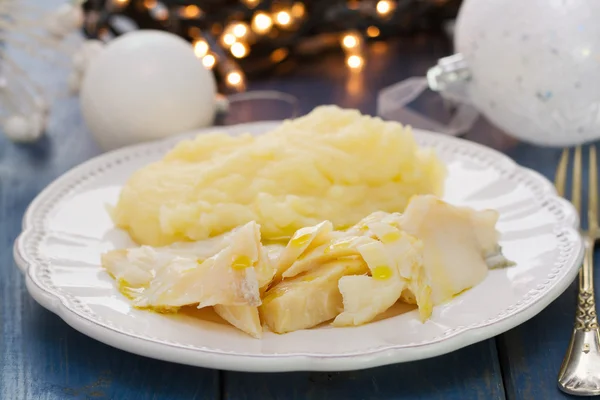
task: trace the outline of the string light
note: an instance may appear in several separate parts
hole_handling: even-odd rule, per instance
[[[222,37],[222,41],[224,45],[228,46],[228,47],[233,45],[236,41],[236,38],[234,34],[230,33],[225,33]]]
[[[224,77],[225,82],[228,86],[233,88],[237,91],[243,91],[245,88],[245,78],[243,73],[240,69],[238,65],[231,59],[227,58],[218,63],[218,70],[220,75]]]
[[[259,12],[254,15],[252,22],[252,28],[255,32],[260,34],[264,34],[268,33],[271,29],[273,24],[272,18],[264,12]]]
[[[218,36],[223,30],[223,29],[222,25],[218,23],[213,23],[210,29],[210,30],[213,35]]]
[[[305,6],[304,4],[300,2],[295,2],[297,3],[294,3],[291,9],[291,15],[298,19],[303,17],[305,13]]]
[[[236,42],[231,46],[230,50],[233,56],[237,58],[241,58],[245,57],[248,53],[248,47],[242,43],[238,42]]]
[[[291,22],[291,17],[288,11],[281,11],[276,14],[276,20],[277,24],[283,27],[288,26]]]
[[[355,48],[360,44],[360,40],[359,36],[355,33],[348,33],[343,36],[342,40],[342,44],[344,48],[349,49]]]
[[[201,40],[196,40],[194,43],[194,52],[196,56],[196,57],[201,58],[207,55],[208,51],[209,51],[209,47],[208,43],[204,40],[200,39]]]
[[[388,0],[379,0],[376,5],[376,10],[380,15],[385,16],[392,12],[394,8],[394,4],[392,1]]]
[[[282,62],[290,56],[290,50],[284,46],[292,45],[290,31],[302,27],[304,18],[312,17],[312,13],[318,14],[321,10],[311,8],[311,3],[300,0],[288,0],[284,2],[275,2],[259,0],[241,0],[247,11],[237,10],[233,18],[224,15],[220,22],[211,17],[201,23],[183,23],[182,30],[192,42],[195,55],[205,67],[217,70],[217,75],[224,78],[225,84],[239,88],[246,85],[244,72],[237,60],[248,56],[254,49],[253,45],[262,46],[262,42],[272,40],[276,47],[268,53],[258,52],[263,55],[268,55],[268,62],[273,64]],[[293,46],[306,48],[315,53],[324,48],[340,45],[345,54],[345,63],[349,70],[355,72],[363,69],[368,61],[366,54],[366,47],[367,38],[379,38],[384,29],[378,22],[370,22],[374,25],[355,27],[351,31],[339,32],[339,24],[315,41],[320,46],[312,45],[311,38],[304,38],[312,35],[311,29],[300,29],[298,33],[302,39],[297,43],[293,41]],[[154,20],[168,20],[173,17],[170,13],[175,12],[179,20],[188,19],[199,19],[206,16],[206,10],[195,4],[203,4],[196,2],[180,2],[181,6],[167,7],[168,1],[162,0],[104,0],[109,4],[113,4],[121,9],[126,5],[137,4],[135,10],[139,11],[142,4]],[[379,17],[379,22],[390,27],[397,24],[396,17],[402,20],[403,16],[399,12],[399,0],[342,0],[346,5],[346,10],[356,10],[348,16],[363,14],[368,18]],[[448,0],[430,0],[430,2],[443,3]],[[210,42],[211,37],[218,38],[216,43]],[[377,46],[381,41],[374,40],[373,46]],[[339,19],[345,19],[346,15],[340,15]]]
[[[188,30],[188,37],[189,35],[192,39],[196,39],[199,38],[202,34],[200,28],[193,26],[195,27],[190,27]]]
[[[363,38],[361,34],[355,31],[349,31],[344,34],[341,38],[341,44],[346,54],[346,63],[349,68],[353,70],[360,70],[364,64],[364,59],[362,55],[364,48],[364,43]]]
[[[254,8],[255,7],[259,4],[259,0],[243,0],[243,2],[246,6],[246,7],[250,8]]]
[[[361,56],[357,55],[351,55],[346,59],[346,63],[351,69],[356,70],[361,69],[364,64],[364,60]]]
[[[236,24],[235,24],[232,30],[232,33],[238,38],[240,38],[245,37],[248,31],[248,27],[247,24],[241,22]]]
[[[228,73],[226,79],[229,84],[233,86],[237,86],[241,84],[242,82],[242,78],[241,74],[237,71],[233,71]]]
[[[196,18],[201,15],[201,11],[198,6],[194,5],[190,5],[183,7],[183,8],[180,13],[184,17],[190,19]]]
[[[372,38],[378,37],[380,33],[380,29],[375,26],[369,26],[366,31],[367,35]]]
[[[209,69],[211,69],[215,66],[216,62],[216,57],[212,54],[207,54],[202,58],[202,62],[205,67]]]
[[[285,48],[280,48],[275,50],[271,53],[270,58],[274,63],[278,63],[282,61],[286,58],[289,53],[289,51]]]
[[[352,10],[358,10],[360,6],[359,1],[355,0],[352,0],[348,2],[347,7]]]

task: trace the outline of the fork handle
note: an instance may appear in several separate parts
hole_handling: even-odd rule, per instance
[[[574,327],[568,348],[558,376],[559,389],[569,394],[587,396],[600,394],[600,334],[596,312],[593,282],[593,260],[594,242],[592,238],[586,235],[584,239],[585,247],[585,255],[583,265],[579,272],[579,288],[577,308]]]
[[[585,255],[582,268],[579,273],[579,288],[577,308],[575,323],[575,329],[578,330],[590,331],[598,328],[598,324],[596,311],[593,278],[593,266],[594,240],[587,235],[585,239]]]

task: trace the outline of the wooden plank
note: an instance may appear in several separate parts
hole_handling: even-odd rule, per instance
[[[45,185],[71,167],[98,152],[82,124],[75,101],[60,104],[55,117],[56,125],[42,142],[28,146],[11,144],[0,134],[0,399],[18,400],[23,399],[92,399],[96,398],[119,399],[214,399],[219,397],[219,378],[218,371],[190,367],[153,360],[117,350],[78,333],[58,317],[39,306],[27,293],[22,275],[14,264],[12,253],[13,241],[20,231],[22,216],[27,205]]]
[[[446,355],[426,360],[388,366],[359,371],[327,373],[319,372],[308,372],[269,374],[257,374],[226,372],[223,377],[223,398],[232,400],[257,399],[265,400],[274,399],[321,399],[342,399],[346,400],[361,399],[376,399],[380,400],[393,399],[433,399],[456,400],[477,399],[488,400],[505,398],[494,340],[488,340]]]
[[[574,283],[567,291],[537,316],[524,324],[498,337],[497,341],[504,378],[507,398],[516,400],[525,399],[543,399],[574,398],[561,392],[557,386],[557,376],[569,341],[574,319],[576,286]]]

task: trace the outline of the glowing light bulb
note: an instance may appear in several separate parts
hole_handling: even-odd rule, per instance
[[[231,33],[225,33],[222,37],[222,41],[225,45],[229,46],[233,45],[236,41],[236,36]]]
[[[380,32],[379,28],[378,28],[375,26],[369,26],[366,31],[367,35],[372,38],[379,36]]]
[[[280,48],[273,51],[270,56],[271,60],[276,63],[283,61],[287,56],[290,52],[285,48]]]
[[[231,46],[230,50],[233,56],[237,58],[241,58],[245,57],[248,53],[248,47],[242,43],[238,42],[236,42]]]
[[[296,18],[301,18],[304,16],[305,12],[305,6],[304,4],[300,2],[295,2],[297,3],[294,3],[291,9],[291,14]]]
[[[233,86],[235,86],[239,85],[242,81],[242,77],[240,73],[236,71],[231,71],[233,72],[228,73],[226,78],[228,83]]]
[[[286,26],[290,24],[291,22],[291,17],[288,11],[281,11],[276,14],[276,21],[278,25],[282,26]]]
[[[149,8],[154,8],[156,5],[157,4],[157,0],[144,0],[143,3],[144,7]]]
[[[194,51],[195,55],[199,58],[201,58],[207,55],[209,48],[208,43],[204,40],[198,40],[194,42]]]
[[[347,58],[346,62],[348,66],[352,69],[359,69],[363,66],[364,62],[363,58],[360,56],[356,55],[352,55]]]
[[[195,39],[199,38],[202,34],[201,30],[197,27],[190,27],[188,30],[188,36],[192,37],[191,38]]]
[[[383,16],[388,15],[394,8],[394,4],[392,1],[388,0],[379,0],[376,5],[376,9],[379,14]]]
[[[344,36],[342,40],[342,45],[347,49],[351,49],[357,47],[359,43],[359,39],[357,35],[353,33],[349,33],[345,35]]]
[[[260,34],[264,34],[270,31],[272,27],[273,23],[272,18],[264,12],[259,12],[254,15],[252,22],[252,29],[256,32]]]
[[[352,0],[348,2],[347,7],[352,10],[355,10],[359,9],[360,6],[359,1],[355,0]]]
[[[259,0],[243,0],[243,2],[247,7],[252,8],[256,7],[259,3]]]
[[[129,2],[129,0],[113,0],[113,4],[114,3],[119,6],[122,7],[128,4]]]
[[[195,5],[189,5],[184,7],[181,11],[181,15],[186,18],[195,18],[199,16],[201,12],[201,10]]]
[[[208,54],[202,58],[202,62],[205,67],[209,69],[212,69],[216,63],[216,59],[214,55],[210,54]]]
[[[238,23],[233,27],[232,32],[236,37],[241,38],[247,35],[248,29],[247,25],[244,23]]]

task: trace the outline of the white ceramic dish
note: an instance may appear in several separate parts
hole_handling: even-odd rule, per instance
[[[58,315],[74,328],[100,341],[124,350],[159,359],[212,368],[247,371],[350,370],[408,361],[440,355],[499,334],[533,317],[564,291],[575,277],[582,258],[582,244],[576,229],[577,215],[570,203],[558,197],[550,183],[537,173],[520,167],[503,155],[491,149],[462,140],[417,130],[414,134],[422,145],[435,147],[448,166],[449,174],[445,198],[452,203],[499,210],[501,217],[498,227],[502,234],[501,244],[507,257],[517,262],[516,267],[492,271],[484,282],[448,303],[436,308],[431,319],[422,325],[414,311],[355,328],[336,328],[324,327],[281,335],[266,333],[262,340],[253,339],[231,327],[218,322],[181,315],[168,316],[134,309],[116,289],[112,280],[99,265],[101,251],[133,245],[126,233],[114,229],[105,210],[105,203],[115,203],[121,185],[134,170],[161,157],[179,138],[127,148],[102,155],[73,169],[47,187],[31,204],[24,218],[23,231],[15,243],[15,260],[25,274],[28,291],[40,304]],[[226,128],[233,134],[247,131],[258,134],[272,127],[274,122],[233,126]]]

